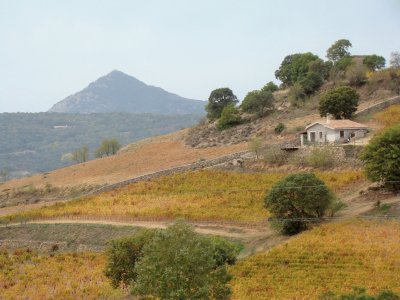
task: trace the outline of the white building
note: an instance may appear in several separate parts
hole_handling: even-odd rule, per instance
[[[351,139],[364,137],[367,132],[367,126],[350,120],[332,120],[327,117],[326,121],[316,122],[311,124],[306,127],[304,132],[300,136],[301,142],[301,146],[308,144],[338,143],[345,143],[350,141]]]

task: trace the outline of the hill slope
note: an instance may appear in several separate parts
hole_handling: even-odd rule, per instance
[[[84,115],[80,114],[48,113],[5,113],[0,115],[0,132],[10,133],[0,135],[0,171],[8,170],[10,178],[39,172],[43,172],[67,165],[71,162],[64,162],[60,160],[62,154],[73,151],[83,145],[88,145],[92,157],[95,150],[104,138],[116,138],[121,144],[125,145],[133,141],[151,136],[168,133],[193,125],[200,117],[196,115],[168,115],[133,114],[123,113],[97,114]]]
[[[187,99],[168,92],[158,87],[148,85],[131,76],[119,71],[114,70],[110,73],[100,78],[81,91],[68,97],[54,105],[48,112],[69,113],[95,113],[118,112],[144,113],[165,114],[204,114],[205,101]]]

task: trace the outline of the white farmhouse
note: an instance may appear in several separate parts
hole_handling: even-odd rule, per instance
[[[305,131],[300,134],[301,147],[307,144],[341,143],[345,143],[350,141],[351,139],[364,137],[367,132],[367,126],[350,120],[332,120],[327,117],[326,121],[316,122],[309,125],[305,128]]]

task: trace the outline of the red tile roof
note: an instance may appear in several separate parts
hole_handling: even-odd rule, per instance
[[[307,129],[315,125],[316,124],[320,124],[328,128],[333,129],[366,129],[367,127],[368,126],[349,120],[327,120],[329,121],[321,122],[316,122],[309,125],[305,128]]]

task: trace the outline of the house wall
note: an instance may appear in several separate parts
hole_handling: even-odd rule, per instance
[[[353,132],[355,134],[355,138],[360,138],[365,136],[366,130],[364,129],[336,129],[335,132],[335,140],[338,141],[342,142],[348,140]],[[340,131],[343,130],[344,132],[344,138],[340,138]]]
[[[317,143],[334,142],[335,140],[335,132],[331,129],[327,128],[324,126],[320,124],[315,124],[315,125],[307,129],[307,139],[310,143],[311,141],[311,132],[315,132],[315,142]],[[320,132],[322,132],[322,138],[320,138]]]

